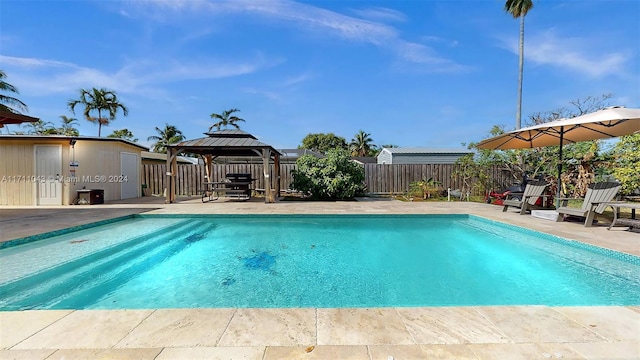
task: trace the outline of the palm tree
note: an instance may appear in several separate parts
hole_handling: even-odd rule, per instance
[[[121,109],[124,116],[128,116],[128,110],[123,104],[119,103],[116,92],[114,91],[103,88],[99,89],[93,88],[92,90],[80,89],[80,98],[77,100],[69,100],[68,105],[72,113],[75,114],[74,107],[79,104],[84,105],[85,108],[83,113],[86,119],[91,122],[97,122],[99,126],[98,136],[101,137],[101,129],[102,125],[106,126],[115,119],[118,110]],[[91,111],[97,111],[99,117],[91,117]],[[106,112],[108,113],[108,117],[103,117],[101,113]]]
[[[17,108],[22,111],[28,111],[28,106],[17,98],[0,94],[0,111],[6,111],[15,113],[19,113],[21,112],[11,107],[12,106]],[[0,70],[0,91],[14,93],[19,94],[18,89],[12,85],[4,81],[6,75],[4,71]]]
[[[79,135],[79,131],[73,126],[77,123],[77,119],[72,117],[68,117],[64,115],[62,115],[61,117],[60,115],[62,125],[59,129],[59,133],[62,135],[71,136],[77,136]]]
[[[158,136],[152,136],[148,137],[147,141],[156,141],[153,147],[153,152],[162,153],[166,153],[167,146],[171,144],[177,143],[185,139],[181,131],[172,125],[165,124],[165,128],[161,129],[157,127],[154,129],[158,132]]]
[[[126,140],[133,142],[137,142],[138,140],[133,134],[130,130],[125,128],[125,129],[114,130],[111,135],[107,135],[107,137],[112,138],[118,138]]]
[[[516,129],[520,129],[521,125],[522,90],[523,78],[524,50],[524,20],[526,15],[533,7],[533,0],[506,0],[504,10],[509,13],[515,18],[520,18],[520,27],[519,50],[519,71],[518,94],[518,98],[516,120]]]
[[[355,136],[352,140],[349,145],[351,152],[351,156],[367,156],[370,152],[374,145],[372,144],[373,140],[370,136],[371,134],[367,133],[362,130],[360,130]]]
[[[223,111],[222,114],[213,113],[209,116],[213,119],[218,119],[219,121],[210,126],[209,131],[211,131],[214,127],[219,131],[223,125],[226,129],[228,126],[232,126],[238,129],[240,128],[237,122],[245,122],[245,120],[236,116],[231,114],[241,111],[237,108],[233,108],[228,110]]]
[[[54,128],[53,123],[44,121],[40,119],[40,120],[26,124],[26,126],[28,129],[27,134],[47,135],[54,135],[58,134],[58,130]]]

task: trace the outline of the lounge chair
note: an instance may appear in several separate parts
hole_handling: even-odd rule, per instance
[[[581,208],[575,208],[567,207],[568,198],[560,198],[561,206],[556,210],[558,213],[557,222],[560,222],[564,220],[565,215],[570,215],[582,217],[585,217],[585,227],[589,227],[592,226],[595,215],[595,213],[602,214],[607,205],[602,203],[612,201],[617,194],[621,186],[618,182],[602,182],[598,183],[593,183],[589,185]]]
[[[528,211],[534,208],[537,208],[536,203],[539,197],[544,196],[543,193],[547,185],[544,180],[536,180],[538,181],[529,182],[525,188],[524,193],[511,193],[507,194],[506,198],[503,202],[504,207],[502,212],[506,212],[509,206],[520,208],[520,214],[523,215]]]

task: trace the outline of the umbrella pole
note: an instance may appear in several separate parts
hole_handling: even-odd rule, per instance
[[[556,208],[557,210],[560,206],[561,181],[562,166],[563,154],[562,152],[563,148],[563,143],[564,127],[560,127],[560,137],[559,156],[559,160],[557,165],[558,173],[557,180],[556,203]]]

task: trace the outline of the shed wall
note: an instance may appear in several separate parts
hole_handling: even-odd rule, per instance
[[[104,190],[104,199],[108,201],[121,199],[121,181],[132,181],[132,179],[122,179],[120,154],[123,152],[134,153],[138,155],[138,174],[140,174],[141,164],[141,152],[138,148],[119,142],[107,142],[101,141],[79,140],[75,146],[75,159],[79,165],[76,169],[76,174],[77,182],[70,187],[73,194],[73,199],[78,195],[76,191],[83,188],[90,189],[100,189]],[[136,184],[139,197],[141,184]],[[71,169],[66,161],[65,168],[68,172]]]
[[[77,196],[77,189],[104,189],[104,200],[119,200],[121,196],[121,185],[120,152],[126,152],[138,154],[138,175],[141,169],[140,158],[141,150],[137,147],[116,141],[95,141],[78,139],[74,150],[66,139],[43,139],[5,140],[0,141],[0,205],[10,205],[27,206],[36,205],[36,186],[32,180],[35,175],[34,152],[35,145],[62,145],[62,205],[71,205]],[[80,165],[72,168],[69,163],[74,160]],[[140,195],[140,184],[137,184],[138,196]],[[75,177],[71,175],[75,169]]]
[[[377,161],[377,163],[380,164],[391,164],[393,163],[393,159],[392,155],[388,150],[384,149],[378,154]]]

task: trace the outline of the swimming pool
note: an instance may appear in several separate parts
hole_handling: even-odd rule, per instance
[[[536,305],[572,306],[581,305],[640,305],[640,258],[468,215],[135,215],[117,222],[84,229],[0,250],[0,310],[38,309],[113,309],[223,307],[373,307],[398,306]]]

